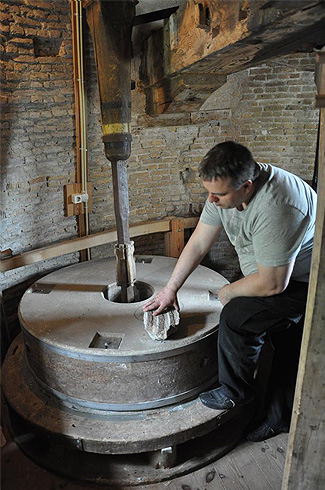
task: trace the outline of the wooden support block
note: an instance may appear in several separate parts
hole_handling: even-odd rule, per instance
[[[318,108],[325,108],[325,95],[316,95],[316,103],[315,107]]]
[[[78,194],[82,194],[82,183],[74,183],[70,184],[64,185],[64,194],[65,212],[65,216],[69,217],[71,216],[85,214],[85,207],[83,201],[79,204],[74,204],[72,201],[72,196]],[[88,203],[88,209],[90,214],[92,208],[92,192],[91,183],[87,183]]]
[[[10,248],[2,251],[0,251],[0,258],[1,260],[4,259],[8,258],[12,256],[12,251]]]
[[[175,258],[179,257],[184,247],[184,219],[175,219],[171,221],[171,231],[165,234],[165,255],[171,257],[175,257]]]
[[[316,62],[315,77],[315,81],[317,89],[318,94],[325,94],[325,51],[323,47],[323,50],[317,53],[316,54]]]

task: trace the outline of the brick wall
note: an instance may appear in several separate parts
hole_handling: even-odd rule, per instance
[[[315,159],[316,139],[318,120],[318,111],[314,109],[316,88],[314,82],[315,59],[314,54],[301,53],[286,56],[273,60],[228,77],[227,83],[213,94],[205,103],[201,109],[212,107],[223,108],[230,108],[234,125],[238,135],[238,140],[249,147],[257,160],[277,165],[290,171],[307,180],[312,180]]]
[[[63,185],[75,179],[73,78],[69,4],[64,0],[55,1],[55,10],[52,2],[30,0],[26,2],[18,1],[0,2],[2,40],[1,47],[1,110],[3,120],[1,138],[2,216],[2,238],[1,249],[11,248],[14,254],[37,248],[76,235],[76,222],[74,217],[68,219],[63,217]],[[7,288],[39,273],[78,260],[77,254],[7,272],[2,278],[2,287]]]
[[[206,101],[199,112],[181,117],[177,115],[153,120],[144,116],[144,95],[138,87],[132,92],[133,102],[132,153],[128,162],[131,223],[173,215],[180,216],[199,214],[205,199],[205,193],[197,176],[197,167],[202,157],[213,145],[226,139],[234,139],[249,146],[256,158],[265,162],[271,162],[288,169],[307,179],[312,179],[314,161],[318,115],[314,108],[314,54],[299,54],[280,58],[228,77],[228,81]],[[0,49],[2,57],[2,208],[3,228],[1,249],[11,248],[15,254],[77,236],[76,219],[64,217],[63,185],[75,181],[75,147],[72,53],[69,3],[65,0],[47,1],[25,0],[0,1],[2,34]],[[89,151],[89,176],[93,189],[93,211],[90,218],[91,232],[97,232],[115,225],[110,164],[104,156],[100,124],[99,101],[92,45],[88,35],[86,44]],[[2,285],[6,293],[14,288],[19,291],[18,298],[26,284],[38,275],[78,261],[78,253],[65,256],[6,272],[2,277]],[[234,254],[224,237],[218,248],[214,248],[206,262],[232,280],[239,274]],[[160,234],[136,240],[136,252],[141,253],[163,253],[163,238]],[[92,257],[113,255],[113,245],[105,245],[92,250]],[[132,78],[138,80],[139,59],[134,60]]]

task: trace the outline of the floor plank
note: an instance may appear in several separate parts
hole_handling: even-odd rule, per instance
[[[234,473],[233,480],[236,482],[235,487],[226,485],[226,490],[233,490],[240,482],[240,488],[252,490],[273,490],[273,487],[265,477],[265,475],[261,467],[257,466],[254,457],[256,452],[255,447],[253,456],[247,449],[247,445],[243,444],[237,451],[232,451],[226,458],[226,459]],[[216,466],[218,469],[218,462],[216,462]],[[227,481],[225,477],[225,484]]]
[[[285,451],[280,441],[277,441],[273,438],[266,441],[256,444],[259,451],[254,447],[254,452],[251,446],[247,445],[247,452],[255,462],[257,467],[261,470],[265,478],[270,484],[272,489],[277,489],[281,487],[282,479],[282,473],[285,462]]]

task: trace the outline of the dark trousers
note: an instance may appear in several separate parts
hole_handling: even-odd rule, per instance
[[[291,280],[285,291],[280,294],[267,297],[239,297],[232,300],[224,307],[221,314],[219,326],[218,349],[219,381],[226,393],[238,403],[254,398],[256,389],[256,376],[262,346],[268,336],[274,351],[273,364],[269,381],[269,388],[266,399],[268,404],[267,411],[267,419],[270,425],[279,428],[289,426],[300,350],[302,330],[301,326],[305,311],[308,288],[308,284]]]

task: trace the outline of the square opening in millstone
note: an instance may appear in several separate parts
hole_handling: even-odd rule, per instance
[[[101,334],[97,332],[89,345],[89,348],[106,349],[119,349],[121,343],[123,338],[119,336],[111,336],[101,335]]]
[[[145,256],[135,256],[135,262],[138,263],[147,264],[151,264],[153,259],[153,257]]]
[[[36,283],[35,282],[32,286],[31,291],[33,293],[45,294],[49,294],[53,289],[55,286],[55,284]]]

